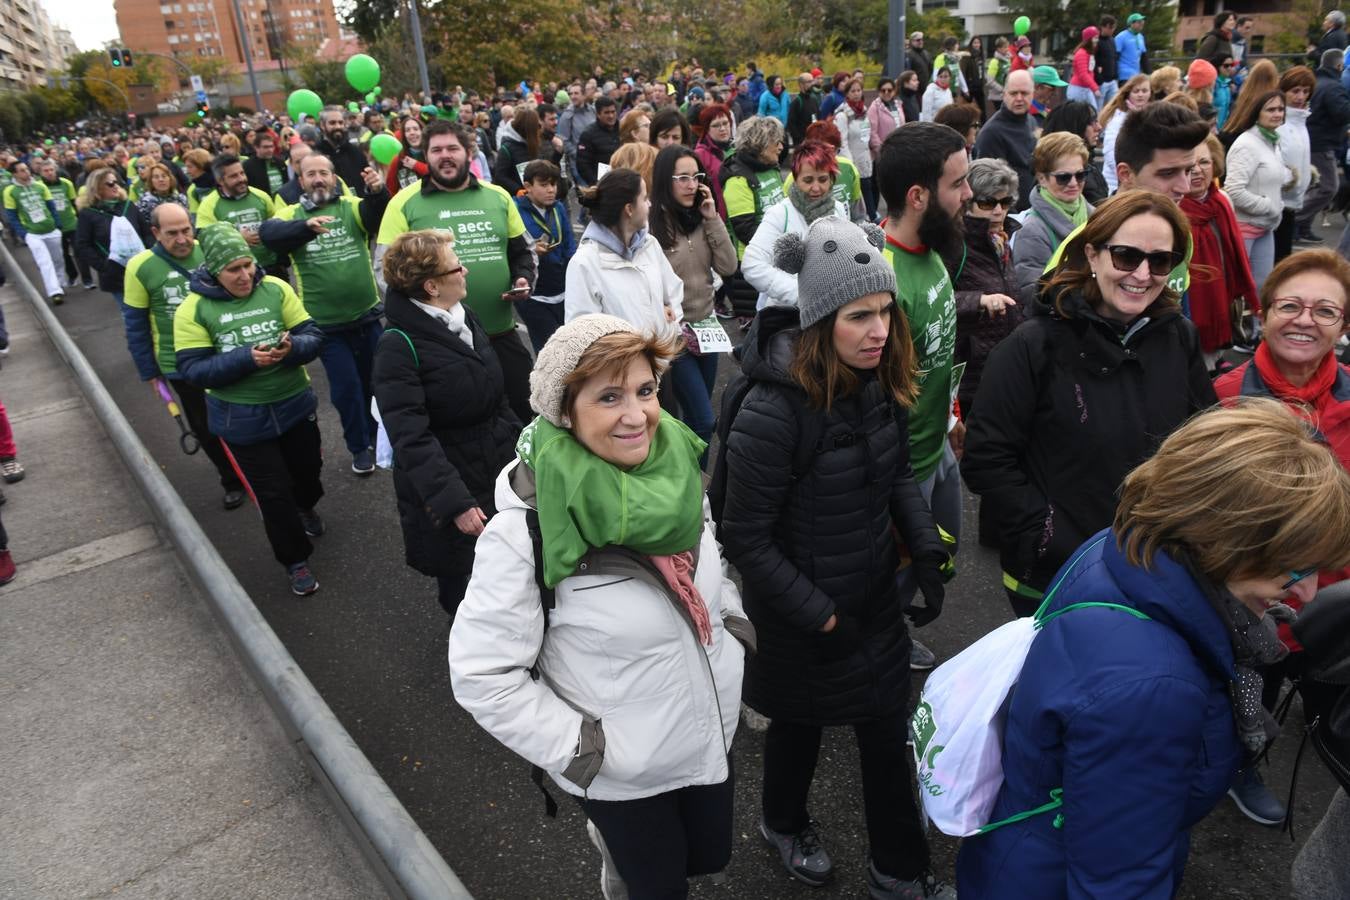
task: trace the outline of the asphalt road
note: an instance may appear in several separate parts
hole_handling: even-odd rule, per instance
[[[249,507],[223,512],[214,472],[205,456],[185,457],[178,448],[176,427],[151,389],[139,381],[126,348],[118,310],[109,295],[75,289],[56,311],[231,568],[367,756],[472,892],[481,899],[598,896],[599,856],[587,841],[580,811],[561,794],[558,819],[545,818],[541,796],[528,777],[528,766],[495,742],[457,706],[450,691],[445,655],[448,626],[435,598],[436,584],[405,566],[390,476],[385,470],[363,479],[353,476],[320,364],[309,366],[319,397],[326,463],[321,511],[329,527],[310,562],[323,588],[309,599],[291,596],[281,567],[272,559],[258,515]],[[738,775],[735,849],[726,884],[695,883],[694,897],[785,898],[865,896],[866,845],[855,742],[849,729],[828,729],[809,805],[837,868],[828,886],[813,890],[790,879],[756,831],[763,736],[742,726],[734,742]],[[1288,872],[1299,842],[1246,820],[1227,799],[1194,833],[1189,866],[1179,897],[1202,900],[1289,896]],[[1012,617],[1000,585],[997,554],[973,543],[977,498],[966,498],[966,540],[941,618],[917,635],[944,660]],[[1327,806],[1335,784],[1312,753],[1306,753],[1294,805],[1299,841],[1311,831]],[[1266,771],[1267,782],[1282,796],[1287,792],[1303,720],[1297,702]],[[934,868],[939,877],[952,878],[957,840],[933,833]],[[40,285],[25,249],[16,251],[31,280]],[[105,453],[101,433],[91,433],[88,453]],[[723,363],[718,389],[729,380],[731,366]],[[1332,247],[1340,228],[1323,233]]]

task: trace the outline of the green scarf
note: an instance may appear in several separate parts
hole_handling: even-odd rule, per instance
[[[1080,193],[1074,205],[1067,204],[1053,196],[1047,188],[1041,186],[1039,190],[1041,197],[1071,220],[1072,225],[1076,228],[1086,224],[1088,217],[1088,211],[1084,196]]]
[[[1273,146],[1277,146],[1279,137],[1277,131],[1269,129],[1263,126],[1257,126],[1257,127],[1261,135]]]
[[[693,549],[703,529],[701,474],[698,459],[707,445],[682,423],[662,412],[646,461],[631,469],[623,470],[589,451],[570,433],[537,416],[521,433],[516,450],[535,475],[537,502],[543,546],[545,583],[551,588],[573,574],[579,561],[592,547],[621,546],[646,555],[669,555]]]

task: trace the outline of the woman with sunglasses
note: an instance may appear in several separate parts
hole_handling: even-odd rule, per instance
[[[1283,402],[1297,415],[1314,425],[1345,468],[1350,469],[1350,367],[1338,362],[1335,355],[1338,340],[1346,330],[1347,299],[1350,295],[1350,264],[1338,252],[1312,248],[1286,258],[1273,269],[1260,293],[1264,339],[1251,360],[1218,378],[1214,387],[1222,403],[1233,404],[1241,397],[1273,397]],[[1336,689],[1305,677],[1306,660],[1286,627],[1279,634],[1292,653],[1286,660],[1265,670],[1265,705],[1273,708],[1285,677],[1295,678],[1303,699],[1305,719],[1310,721],[1336,697]],[[1278,824],[1286,815],[1282,804],[1262,785],[1255,765],[1243,770],[1230,792],[1246,814],[1265,824]],[[1319,589],[1350,578],[1350,566],[1311,572]],[[1287,605],[1300,610],[1305,595],[1296,593],[1284,598]]]
[[[871,159],[875,161],[880,149],[881,144],[889,133],[906,121],[905,114],[897,97],[896,83],[892,78],[883,77],[878,84],[878,95],[867,108],[867,119],[870,126],[869,146]]]
[[[973,411],[968,417],[962,475],[998,524],[1000,554],[1009,600],[1017,615],[1031,615],[1054,574],[1084,540],[1111,522],[1117,489],[1126,474],[1155,451],[1161,441],[1190,416],[1216,402],[1193,325],[1181,315],[1177,294],[1167,289],[1168,275],[1181,260],[1190,238],[1187,222],[1171,199],[1149,191],[1129,191],[1107,200],[1066,245],[1061,263],[1028,312],[1028,319],[994,349],[985,365]]]
[[[1224,186],[1234,208],[1247,252],[1255,285],[1260,289],[1274,265],[1274,230],[1280,223],[1283,213],[1282,191],[1285,185],[1295,183],[1297,177],[1285,163],[1280,150],[1278,128],[1284,123],[1285,103],[1284,94],[1277,89],[1267,93],[1239,125],[1241,132],[1229,151]]]
[[[1030,194],[1030,210],[1023,222],[1023,227],[1013,245],[1013,255],[1019,299],[1027,306],[1032,302],[1039,291],[1038,283],[1046,265],[1069,234],[1087,221],[1094,209],[1083,196],[1090,154],[1081,137],[1065,132],[1042,135],[1035,147],[1032,156],[1032,168],[1039,188]]]

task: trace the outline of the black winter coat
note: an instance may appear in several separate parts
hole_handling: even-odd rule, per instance
[[[969,415],[987,358],[995,346],[1010,334],[1026,318],[1022,305],[1009,307],[1003,316],[992,316],[980,305],[980,297],[985,294],[1004,294],[1016,301],[1016,284],[1010,253],[1005,261],[999,256],[989,235],[988,220],[966,215],[965,220],[965,253],[944,260],[953,283],[957,315],[956,361],[966,364],[957,394],[964,415]],[[1009,237],[1022,226],[1009,217],[1003,223]]]
[[[1318,69],[1316,73],[1316,85],[1309,103],[1310,112],[1307,124],[1310,152],[1315,153],[1340,150],[1346,129],[1350,124],[1350,97],[1340,79],[1339,73],[1328,69]]]
[[[122,293],[125,271],[123,266],[109,259],[109,245],[114,214],[100,204],[80,210],[78,214],[75,247],[76,255],[99,274],[99,286],[102,291],[110,293]],[[154,240],[147,223],[136,205],[129,203],[116,207],[118,214],[127,217],[147,248],[153,246]]]
[[[758,631],[758,654],[747,661],[744,698],[750,706],[776,720],[823,725],[852,723],[903,711],[908,697],[910,642],[894,577],[899,559],[892,522],[920,565],[937,567],[945,558],[940,538],[910,469],[905,412],[886,398],[877,379],[867,376],[860,391],[836,401],[824,418],[817,454],[805,476],[792,480],[794,449],[803,428],[796,411],[806,406],[804,396],[787,374],[797,334],[796,310],[768,308],[760,312],[742,349],[744,371],[755,380],[731,426],[727,444],[727,489],[720,531],[726,557],[743,575],[745,609]],[[833,613],[849,621],[828,634],[819,631]]]
[[[372,378],[373,392],[394,451],[393,480],[404,538],[407,564],[428,576],[468,575],[472,568],[475,538],[461,533],[453,521],[458,514],[477,506],[489,517],[495,513],[494,488],[497,473],[512,459],[521,424],[507,403],[501,367],[487,337],[472,310],[464,310],[474,338],[472,350],[440,323],[412,304],[408,298],[392,288],[387,291],[385,311],[390,329],[399,329],[410,337],[417,357],[403,336],[387,329],[377,345]]]
[[[1191,415],[1218,402],[1200,351],[1196,328],[1174,308],[1158,302],[1128,330],[1097,315],[1080,295],[1066,298],[1067,318],[1056,313],[1041,297],[1027,320],[990,353],[968,424],[961,471],[967,485],[989,508],[998,529],[1002,569],[1023,584],[1043,592],[1053,576],[1085,539],[1113,522],[1119,487],[1127,473],[1154,453],[1161,442]]]

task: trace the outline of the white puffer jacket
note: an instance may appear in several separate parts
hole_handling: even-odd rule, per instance
[[[1310,145],[1307,124],[1310,111],[1306,108],[1296,108],[1291,106],[1286,109],[1286,120],[1277,130],[1281,155],[1286,165],[1297,174],[1297,181],[1291,186],[1285,188],[1282,194],[1283,208],[1297,211],[1302,208],[1305,195],[1311,181]]]
[[[1290,180],[1290,174],[1279,149],[1264,138],[1255,126],[1243,133],[1235,140],[1228,154],[1224,190],[1230,198],[1239,223],[1267,230],[1275,228],[1281,220],[1284,206],[1282,195],[1283,185]]]
[[[564,792],[597,800],[634,800],[690,786],[722,783],[728,776],[728,756],[738,721],[745,650],[728,628],[754,641],[737,588],[726,574],[705,502],[705,518],[694,581],[708,608],[713,631],[711,647],[700,644],[692,626],[656,572],[643,557],[609,550],[587,556],[579,568],[591,571],[566,577],[556,588],[556,603],[546,633],[525,510],[534,503],[532,484],[517,459],[501,471],[496,484],[496,513],[478,540],[473,574],[449,635],[450,682],[456,699],[497,741],[546,771]],[[537,661],[541,678],[533,680],[528,669]]]

